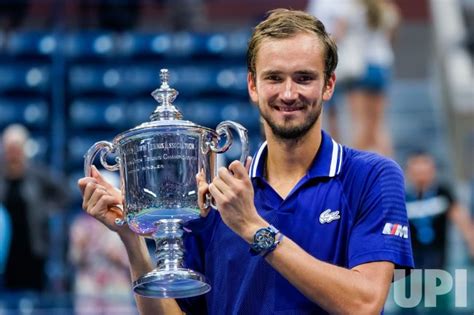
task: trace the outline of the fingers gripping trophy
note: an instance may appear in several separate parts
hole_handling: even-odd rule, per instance
[[[94,144],[85,155],[84,168],[85,176],[91,176],[91,167],[96,156],[100,153],[100,161],[104,168],[111,171],[120,171],[121,188],[124,199],[124,219],[115,219],[118,225],[127,224],[129,228],[137,234],[152,237],[156,243],[157,268],[133,282],[133,290],[140,295],[159,298],[180,298],[196,296],[208,292],[211,288],[202,274],[184,267],[183,262],[184,249],[182,225],[188,221],[199,218],[198,193],[196,174],[203,172],[209,184],[217,173],[216,159],[218,154],[226,151],[233,143],[232,128],[239,135],[241,143],[241,154],[240,161],[245,164],[248,154],[248,141],[247,130],[239,124],[231,121],[223,121],[213,130],[182,119],[182,113],[172,104],[179,92],[169,86],[169,75],[167,69],[162,69],[160,75],[162,85],[151,94],[159,104],[150,117],[150,121],[117,135],[112,142],[100,141]],[[116,156],[116,163],[112,165],[107,162],[108,154]],[[212,204],[209,194],[206,203]],[[221,139],[226,142],[220,147]]]

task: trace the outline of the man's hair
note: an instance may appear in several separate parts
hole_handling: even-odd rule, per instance
[[[11,124],[5,128],[3,132],[2,139],[3,143],[6,144],[14,143],[18,145],[23,146],[25,145],[29,138],[29,133],[27,129],[27,128],[22,125],[18,124]]]
[[[268,12],[267,18],[256,26],[249,42],[247,53],[247,64],[248,70],[252,75],[255,81],[256,77],[256,57],[261,44],[266,39],[283,39],[290,38],[299,33],[305,32],[311,34],[315,34],[319,39],[323,45],[324,49],[325,67],[324,74],[326,83],[335,70],[338,62],[337,50],[337,46],[326,31],[322,22],[312,15],[302,11],[283,9],[276,9]]]

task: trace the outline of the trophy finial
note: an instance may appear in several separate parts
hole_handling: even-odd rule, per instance
[[[182,118],[182,114],[180,112],[172,103],[176,98],[179,93],[174,89],[169,87],[169,73],[168,69],[161,69],[160,72],[161,87],[155,90],[151,93],[154,99],[160,104],[155,110],[150,117],[151,121],[164,120],[179,120]]]
[[[161,69],[160,72],[161,87],[160,88],[164,89],[169,88],[168,82],[169,80],[169,73],[168,69]]]

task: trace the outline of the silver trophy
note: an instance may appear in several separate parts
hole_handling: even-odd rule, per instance
[[[209,184],[217,173],[216,154],[225,152],[232,144],[232,129],[240,136],[241,152],[240,161],[245,164],[248,154],[248,141],[247,130],[239,124],[231,121],[223,121],[213,130],[182,119],[182,115],[172,103],[179,93],[168,86],[169,75],[167,69],[162,69],[160,75],[162,85],[151,94],[159,104],[150,117],[150,121],[117,135],[112,142],[102,141],[95,143],[85,154],[84,171],[86,176],[91,176],[91,166],[96,156],[100,153],[100,160],[105,169],[112,171],[120,170],[121,190],[124,197],[124,220],[117,219],[116,224],[128,224],[129,228],[138,234],[153,238],[156,243],[157,268],[133,282],[134,293],[148,297],[167,298],[182,298],[196,296],[208,292],[211,288],[202,274],[184,267],[183,262],[184,251],[182,237],[183,233],[182,224],[188,221],[199,218],[200,212],[198,205],[196,174],[202,171],[205,175],[206,180]],[[115,164],[111,165],[107,161],[108,155],[116,157]],[[206,199],[206,205],[212,204],[209,194]]]

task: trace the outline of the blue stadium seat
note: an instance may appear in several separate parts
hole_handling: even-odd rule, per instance
[[[82,167],[81,166],[77,166],[68,174],[67,178],[67,182],[69,190],[70,191],[72,192],[72,196],[71,194],[72,199],[71,201],[80,209],[81,209],[82,201],[82,196],[77,183],[80,178],[84,177],[84,172]]]
[[[192,121],[197,124],[211,128],[215,128],[218,123],[221,122],[220,114],[221,108],[224,105],[219,100],[199,99],[198,100],[182,103],[181,110],[183,114],[184,119]]]
[[[33,31],[21,31],[12,33],[7,42],[6,51],[10,54],[16,56],[49,56],[54,53],[58,46],[57,40],[53,34],[49,32]]]
[[[170,33],[154,33],[132,32],[123,35],[118,42],[120,55],[130,57],[164,57],[168,59],[183,59],[195,57],[210,57],[223,56],[227,58],[236,56],[240,57],[244,56],[247,48],[247,42],[250,35],[248,31],[234,31],[232,32],[212,32],[206,33],[184,32]]]
[[[243,30],[239,30],[232,32],[227,33],[228,44],[225,53],[227,57],[239,57],[245,59],[248,46],[248,42],[251,36],[251,32],[247,29]]]
[[[163,56],[169,54],[171,47],[171,35],[163,33],[149,33],[129,32],[131,33],[124,34],[119,43],[120,47],[120,53],[122,56],[133,57],[150,57]]]
[[[216,128],[217,124],[224,120],[232,120],[240,123],[246,127],[252,133],[259,133],[260,129],[259,115],[258,108],[247,102],[237,101],[231,98],[224,98],[205,99],[197,98],[195,100],[185,101],[177,100],[174,105],[182,112],[184,120],[188,120],[200,125],[212,128]],[[155,109],[158,104],[151,97],[146,99],[141,99],[126,105],[125,113],[127,128],[133,127],[139,124],[150,120],[149,116]]]
[[[98,59],[116,56],[118,53],[117,46],[117,42],[114,37],[113,33],[104,31],[86,31],[70,34],[64,39],[64,51],[67,57],[71,59]]]
[[[231,95],[242,96],[248,97],[247,80],[247,69],[245,65],[240,66],[225,66],[221,68],[215,73],[216,77],[215,77],[217,88],[219,91],[227,93]]]
[[[122,77],[122,71],[119,67],[103,65],[93,65],[90,64],[86,65],[76,65],[71,67],[68,74],[70,91],[73,95],[88,94],[113,94],[120,93]]]
[[[183,32],[173,34],[171,38],[171,46],[168,52],[170,57],[207,57],[209,58],[222,56],[226,58],[233,57],[245,57],[247,46],[247,42],[250,36],[249,31],[235,31],[233,32],[219,32],[201,33]]]
[[[260,117],[259,112],[257,107],[247,102],[231,101],[232,102],[223,103],[220,108],[219,114],[220,120],[232,120],[237,122],[241,124],[248,129],[250,133],[259,132],[260,130]]]
[[[67,161],[70,168],[75,169],[80,169],[83,167],[84,159],[84,155],[93,144],[99,141],[105,140],[106,141],[112,141],[117,134],[108,132],[104,133],[90,132],[92,133],[80,133],[82,134],[75,133],[68,139],[67,144]]]
[[[20,92],[30,94],[44,94],[50,91],[50,69],[48,65],[40,64],[4,64],[0,64],[0,93],[11,92]]]
[[[241,143],[239,138],[237,134],[233,133],[233,142],[232,146],[228,149],[228,151],[224,153],[224,156],[227,164],[230,164],[232,161],[240,159],[241,151]],[[263,140],[260,134],[253,134],[249,133],[249,156],[253,156],[253,154],[255,154]]]
[[[124,111],[127,118],[125,123],[126,123],[128,129],[136,126],[144,122],[150,121],[150,116],[158,105],[158,104],[151,96],[146,99],[140,99],[126,105]]]
[[[10,98],[2,97],[0,100],[0,108],[1,112],[0,119],[0,126],[4,126],[11,123],[20,123],[30,127],[40,128],[41,127],[48,127],[48,104],[46,100],[39,98]]]
[[[207,52],[206,45],[206,36],[203,34],[197,34],[190,32],[180,32],[172,34],[171,39],[171,46],[168,52],[168,55],[175,58],[177,57],[181,58],[190,57],[196,55],[203,55]]]
[[[26,153],[29,158],[37,161],[41,161],[42,163],[46,163],[47,158],[49,149],[49,144],[48,140],[46,136],[40,133],[35,132],[31,132],[31,137],[30,141],[26,145]]]
[[[118,99],[102,98],[79,98],[81,99],[76,99],[69,105],[69,114],[71,125],[76,128],[92,128],[101,129],[105,128],[116,129],[122,129],[125,118],[124,111],[125,105],[124,101]]]
[[[108,94],[125,95],[133,97],[147,95],[160,86],[160,68],[168,68],[170,75],[169,84],[181,94],[180,99],[184,98],[188,99],[205,94],[216,94],[216,93],[247,97],[246,77],[247,73],[245,66],[225,65],[203,63],[195,65],[186,60],[179,65],[172,63],[144,63],[128,65],[122,64],[114,65],[88,64],[82,65],[78,64],[71,67],[69,71],[69,86],[73,95],[77,95],[90,93],[95,94]]]
[[[201,65],[197,66],[189,65],[183,66],[170,68],[170,73],[172,80],[176,82],[174,86],[179,92],[187,97],[202,94],[208,92],[212,92],[216,90],[215,79],[215,72],[214,68],[209,65]]]
[[[160,69],[158,65],[152,64],[140,64],[136,65],[123,66],[122,70],[122,80],[123,92],[129,95],[135,96],[136,95],[142,95],[146,94],[150,95],[152,91],[160,86]],[[170,81],[170,85],[173,86],[174,79],[172,73]]]
[[[184,98],[188,99],[204,93],[209,93],[216,92],[218,88],[216,81],[216,67],[211,65],[183,65],[167,64],[163,63],[162,68],[168,68],[170,75],[169,85],[174,88],[182,95],[178,99],[182,100]],[[122,69],[122,91],[130,95],[140,95],[149,94],[154,90],[160,86],[160,66],[156,64],[140,64],[138,65],[127,66]]]

